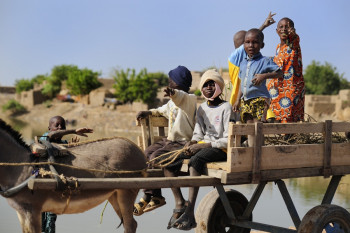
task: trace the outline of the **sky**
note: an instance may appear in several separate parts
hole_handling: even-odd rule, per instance
[[[37,75],[50,74],[53,67],[59,65],[76,65],[80,68],[87,68],[101,73],[102,78],[112,78],[113,70],[132,68],[138,70],[145,68],[150,72],[166,72],[182,64],[192,71],[203,71],[212,66],[228,68],[227,60],[234,48],[232,38],[236,31],[260,27],[270,11],[276,14],[274,18],[276,22],[283,17],[289,17],[294,21],[296,32],[300,35],[304,69],[314,60],[321,63],[330,62],[338,72],[350,81],[350,62],[348,61],[350,32],[349,28],[350,18],[350,0],[297,0],[293,1],[269,0],[232,1],[216,0],[66,0],[0,0],[0,86],[13,86],[18,79],[31,79]],[[264,30],[265,38],[265,46],[261,51],[264,56],[273,56],[279,40],[275,30],[277,23]]]

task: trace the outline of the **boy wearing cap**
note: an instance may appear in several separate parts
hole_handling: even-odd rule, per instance
[[[169,101],[161,107],[147,111],[140,111],[137,115],[137,120],[140,120],[149,116],[149,115],[156,116],[162,116],[168,118],[168,134],[167,138],[154,143],[145,150],[145,154],[149,160],[151,160],[163,154],[183,148],[186,142],[192,138],[195,122],[197,98],[195,95],[188,93],[192,83],[192,76],[190,71],[184,66],[179,66],[169,72],[169,83],[168,88],[164,89],[165,95],[170,97]],[[138,216],[162,206],[166,204],[165,199],[162,195],[161,189],[144,189],[144,195],[139,202],[134,205],[134,215]],[[148,168],[152,168],[151,163]]]

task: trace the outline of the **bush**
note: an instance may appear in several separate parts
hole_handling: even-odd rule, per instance
[[[98,80],[99,73],[85,68],[85,69],[80,70],[80,69],[69,72],[67,82],[67,87],[72,95],[84,95],[88,94],[93,90],[101,86],[102,85]]]
[[[200,90],[198,89],[197,88],[194,92],[195,95],[197,96],[201,96],[202,94]]]
[[[135,69],[127,69],[126,71],[122,70],[115,70],[115,74],[113,77],[116,82],[113,87],[115,88],[116,92],[115,94],[117,99],[124,103],[138,101],[142,101],[143,103],[150,104],[154,102],[156,98],[159,88],[167,84],[168,83],[168,79],[166,75],[162,73],[147,73],[147,69],[142,69],[137,75]]]
[[[2,107],[3,112],[10,111],[11,115],[14,115],[26,112],[26,111],[25,107],[15,100],[13,99],[11,100],[10,100],[4,105]]]
[[[326,62],[323,66],[319,62],[313,61],[306,68],[304,75],[305,84],[306,90],[306,94],[327,95],[338,94],[339,90],[344,89],[349,89],[350,87],[349,82],[344,78],[342,73],[341,75],[337,72],[336,67],[333,67],[330,63]]]

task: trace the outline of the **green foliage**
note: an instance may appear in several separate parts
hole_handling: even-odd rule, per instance
[[[80,69],[77,66],[73,65],[58,65],[60,66],[55,66],[51,71],[51,76],[55,82],[60,82],[68,79],[70,73],[76,71]]]
[[[98,80],[99,73],[85,68],[85,69],[80,70],[80,69],[68,71],[67,87],[72,95],[85,95],[89,93],[91,91],[101,86],[102,85]]]
[[[3,112],[10,111],[12,115],[13,115],[25,112],[26,111],[25,107],[15,100],[13,99],[11,100],[9,100],[6,104],[5,103],[2,107]]]
[[[304,73],[304,77],[306,90],[306,94],[329,95],[338,94],[339,90],[344,89],[349,89],[350,85],[348,81],[343,77],[343,74],[340,75],[336,70],[336,67],[334,67],[329,63],[327,62],[323,65],[320,64],[320,62],[312,61],[311,65],[308,65]]]
[[[33,82],[30,81],[32,80],[23,79],[19,79],[21,80],[16,80],[15,83],[16,93],[21,93],[23,91],[27,91],[33,89]]]
[[[34,86],[34,83],[38,83],[39,84],[44,83],[42,82],[48,78],[46,75],[36,75],[35,77],[31,79],[31,81],[33,84]]]
[[[166,75],[162,73],[147,73],[147,69],[142,69],[137,75],[135,69],[127,69],[126,71],[122,70],[115,70],[115,74],[113,77],[115,81],[114,87],[116,91],[116,98],[124,103],[128,102],[139,101],[149,104],[155,101],[158,89],[162,86],[165,86],[168,80]]]
[[[201,91],[198,89],[197,88],[194,92],[195,95],[197,96],[201,96]]]
[[[167,75],[161,72],[158,72],[154,73],[150,73],[146,74],[153,80],[157,80],[156,81],[159,87],[164,87],[168,85],[169,81],[168,79],[169,79]]]
[[[55,66],[51,71],[51,76],[47,78],[47,83],[43,88],[42,93],[50,98],[54,98],[60,91],[61,89],[62,81],[67,80],[70,74],[70,73],[74,72],[79,71],[78,67],[74,65],[58,65],[60,66]]]

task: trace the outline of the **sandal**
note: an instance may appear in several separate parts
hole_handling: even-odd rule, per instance
[[[174,222],[174,226],[176,224],[175,228],[181,230],[189,231],[197,226],[197,224],[194,218],[191,218],[187,215],[189,214],[183,213],[180,218],[179,218]]]
[[[165,199],[164,197],[152,197],[151,200],[144,209],[143,212],[148,212],[160,207],[166,204]]]
[[[134,203],[133,215],[138,216],[142,215],[144,213],[144,209],[145,209],[148,203],[149,202],[146,202],[142,197],[139,202],[135,204]]]
[[[173,213],[174,213],[171,217],[168,223],[167,229],[169,229],[173,227],[175,222],[178,220],[185,211],[186,210],[186,206],[183,207],[179,209],[173,209]],[[175,218],[174,215],[176,213],[178,213],[178,218]]]

